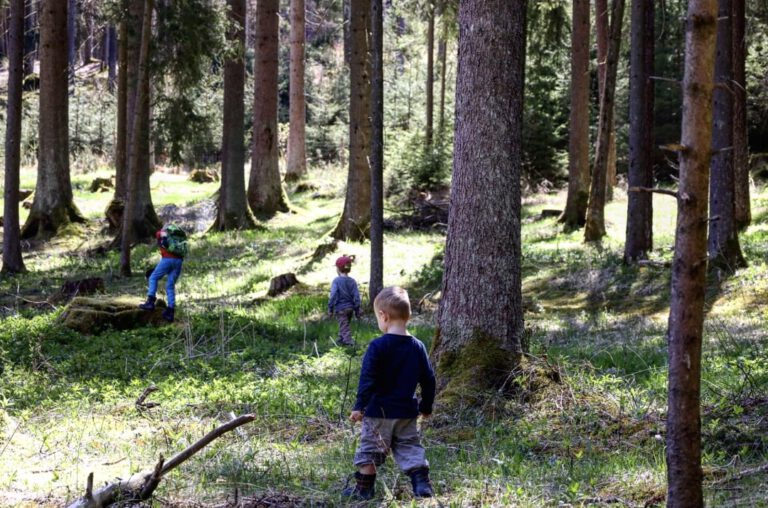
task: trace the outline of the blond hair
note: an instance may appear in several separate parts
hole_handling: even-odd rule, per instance
[[[374,307],[378,310],[382,311],[389,315],[390,319],[406,321],[410,319],[411,313],[411,307],[407,291],[400,287],[386,287],[379,292],[374,301]]]

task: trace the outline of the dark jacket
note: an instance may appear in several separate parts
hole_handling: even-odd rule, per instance
[[[363,411],[365,416],[383,418],[415,418],[420,413],[431,414],[435,393],[435,376],[424,345],[421,341],[409,335],[385,334],[370,343],[364,357],[359,381],[357,399],[353,410]],[[421,403],[417,398],[415,392],[418,384],[421,388]]]

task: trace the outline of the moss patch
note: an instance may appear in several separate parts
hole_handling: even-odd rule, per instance
[[[155,311],[145,311],[139,308],[135,298],[126,297],[108,298],[101,299],[95,298],[78,297],[73,299],[62,315],[63,325],[82,334],[94,334],[109,328],[120,330],[132,329],[149,325],[158,326],[168,323],[162,318],[162,312],[166,305],[162,300],[157,300]]]

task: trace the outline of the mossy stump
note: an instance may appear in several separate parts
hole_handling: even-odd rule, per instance
[[[148,326],[159,326],[169,324],[162,317],[162,311],[166,308],[166,304],[163,300],[157,299],[155,311],[146,311],[139,308],[139,299],[132,297],[102,298],[76,297],[70,303],[62,315],[63,324],[67,327],[86,335],[94,334],[109,328],[120,330],[125,330]]]

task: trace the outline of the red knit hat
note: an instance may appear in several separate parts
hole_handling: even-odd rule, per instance
[[[345,266],[350,265],[354,262],[355,258],[354,254],[350,256],[344,255],[340,257],[334,262],[336,266],[339,270],[343,270]]]

